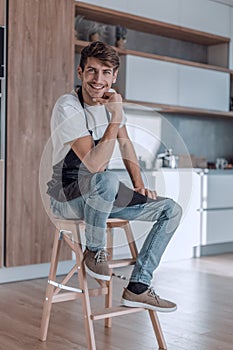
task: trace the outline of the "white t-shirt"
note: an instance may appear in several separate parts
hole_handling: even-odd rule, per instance
[[[103,105],[91,106],[84,104],[84,110],[79,100],[77,93],[73,89],[73,91],[60,97],[57,101],[53,109],[51,121],[51,133],[53,148],[52,166],[63,160],[70,150],[71,149],[70,142],[82,137],[92,134],[93,139],[97,140],[101,139],[108,125],[109,121],[110,113],[107,113],[105,108]],[[122,127],[126,122],[125,115],[120,127]]]

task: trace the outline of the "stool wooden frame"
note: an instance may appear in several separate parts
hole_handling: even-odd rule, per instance
[[[82,304],[88,350],[96,350],[95,335],[94,336],[93,320],[105,319],[105,327],[111,327],[111,318],[117,316],[133,313],[146,310],[143,308],[131,308],[123,306],[112,306],[112,292],[113,284],[112,279],[109,281],[96,280],[100,286],[95,289],[89,289],[87,284],[86,273],[83,258],[83,254],[80,234],[81,230],[85,225],[84,221],[74,220],[56,219],[56,230],[52,254],[49,277],[43,309],[40,340],[45,341],[47,337],[49,323],[52,305],[53,303],[69,301],[81,298]],[[109,219],[107,222],[107,246],[110,256],[109,267],[112,269],[134,264],[138,254],[132,231],[128,221],[120,219]],[[66,242],[75,255],[76,261],[75,265],[65,277],[61,283],[56,283],[56,275],[59,258],[59,253],[62,240]],[[127,259],[113,260],[113,229],[118,227],[124,229],[131,254],[131,258]],[[157,314],[157,313],[151,310],[147,310],[149,314],[158,344],[160,349],[167,349],[165,341]],[[90,301],[90,297],[100,296],[98,295],[105,295],[105,308],[97,312],[92,312]],[[66,285],[75,272],[79,272],[77,275],[79,284],[79,288],[73,288]],[[62,293],[58,293],[62,290],[66,290]]]

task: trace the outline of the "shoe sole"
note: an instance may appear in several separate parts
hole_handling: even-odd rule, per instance
[[[136,302],[127,300],[122,298],[121,300],[121,304],[128,307],[135,307],[133,308],[139,307],[152,310],[155,311],[169,313],[167,312],[172,312],[177,310],[177,306],[170,308],[162,308],[148,304],[144,303]]]
[[[111,276],[104,275],[98,274],[89,269],[86,265],[85,263],[86,272],[87,272],[89,276],[90,274],[90,276],[95,278],[98,279],[106,281],[110,281],[111,280]]]

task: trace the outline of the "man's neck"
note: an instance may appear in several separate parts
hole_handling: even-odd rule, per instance
[[[83,100],[84,104],[91,105],[89,106],[97,105],[97,103],[93,101],[91,97],[82,90],[82,92]]]

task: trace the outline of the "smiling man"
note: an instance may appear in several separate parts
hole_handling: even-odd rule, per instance
[[[85,220],[86,249],[84,260],[87,272],[93,277],[104,280],[111,280],[110,271],[107,260],[108,254],[105,249],[106,229],[106,221],[109,217],[154,222],[153,227],[148,234],[140,252],[131,276],[130,281],[122,296],[122,303],[127,306],[134,307],[142,306],[153,310],[169,312],[176,310],[176,304],[160,298],[151,287],[153,272],[159,264],[162,254],[178,226],[181,216],[181,209],[179,205],[169,198],[157,197],[156,192],[145,188],[141,175],[139,166],[133,145],[128,136],[122,103],[122,96],[110,88],[116,81],[120,63],[118,54],[112,47],[101,42],[93,42],[82,50],[78,73],[82,86],[65,95],[60,97],[54,107],[51,122],[51,134],[53,146],[53,174],[52,179],[48,184],[48,193],[51,198],[51,207],[55,216],[70,219],[76,218]],[[132,181],[133,191],[120,183],[115,173],[107,170],[107,166],[112,156],[116,142],[118,141],[123,161]]]

